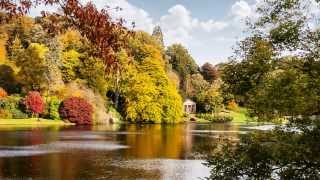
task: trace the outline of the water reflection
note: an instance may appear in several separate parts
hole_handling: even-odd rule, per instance
[[[182,124],[178,125],[114,125],[90,127],[39,128],[33,129],[0,129],[0,178],[18,178],[22,177],[29,178],[64,179],[133,179],[137,178],[150,179],[193,179],[207,176],[209,172],[207,168],[202,165],[202,159],[210,150],[212,144],[221,136],[232,139],[237,139],[240,132],[249,131],[241,125],[223,124],[209,125]]]

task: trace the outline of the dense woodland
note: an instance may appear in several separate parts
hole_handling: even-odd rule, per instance
[[[153,35],[138,31],[134,31],[124,28],[119,22],[112,24],[109,28],[109,34],[102,32],[101,36],[111,36],[115,38],[104,44],[96,44],[100,37],[87,35],[93,33],[85,27],[76,27],[85,22],[74,23],[75,19],[69,19],[57,14],[46,14],[42,17],[34,18],[19,14],[1,13],[1,65],[0,86],[3,92],[1,118],[26,118],[34,115],[51,119],[61,119],[59,113],[65,101],[75,97],[80,98],[90,104],[87,109],[93,109],[93,120],[83,121],[94,123],[105,123],[111,119],[119,119],[131,122],[144,122],[167,123],[181,122],[183,113],[182,102],[185,98],[194,99],[199,105],[199,112],[211,112],[223,106],[218,83],[214,83],[218,78],[218,73],[214,66],[208,63],[201,68],[196,63],[183,45],[175,44],[166,48],[163,42],[163,37],[160,26],[154,28]],[[39,105],[43,110],[35,112],[29,111],[23,100],[31,93],[38,93],[44,102]],[[113,23],[109,15],[99,11],[90,3],[84,6],[79,3],[82,8],[94,9],[97,14],[101,13],[109,23]],[[84,19],[78,19],[78,21],[91,21]],[[62,117],[71,120],[66,115]]]
[[[250,116],[263,121],[288,120],[286,125],[265,133],[254,133],[242,136],[238,142],[230,142],[225,145],[217,145],[212,156],[209,156],[207,165],[212,168],[210,179],[270,179],[274,178],[289,179],[319,179],[320,167],[319,141],[320,137],[320,126],[318,118],[320,114],[320,35],[318,17],[308,14],[311,5],[302,0],[265,0],[257,10],[259,17],[256,21],[249,21],[248,36],[237,44],[234,55],[230,57],[229,61],[215,66],[209,63],[199,67],[183,45],[175,44],[165,48],[161,27],[156,27],[152,35],[123,27],[123,20],[113,21],[106,9],[99,11],[90,3],[83,5],[76,0],[40,0],[36,3],[51,4],[58,4],[62,11],[58,13],[43,13],[42,17],[31,18],[26,15],[33,2],[28,0],[17,3],[9,0],[0,2],[1,11],[0,22],[0,108],[0,118],[24,118],[32,116],[39,116],[51,119],[66,119],[81,124],[102,123],[106,120],[116,117],[125,121],[135,122],[173,123],[182,121],[183,114],[182,101],[188,97],[197,103],[199,112],[207,115],[218,114],[226,109],[237,111],[238,106],[247,108]]]
[[[19,101],[30,92],[38,92],[45,101],[43,111],[37,115],[55,120],[61,103],[67,98],[79,97],[93,105],[93,119],[97,122],[103,122],[111,116],[116,116],[120,119],[132,122],[179,122],[182,118],[182,101],[188,97],[197,103],[199,113],[217,113],[227,109],[237,110],[238,105],[248,108],[251,116],[265,120],[280,119],[284,117],[308,116],[320,114],[319,86],[318,31],[308,26],[309,19],[302,13],[299,5],[292,5],[286,1],[281,4],[272,3],[259,9],[261,17],[259,21],[251,24],[250,36],[240,42],[235,50],[235,55],[227,62],[215,66],[209,63],[199,67],[183,45],[177,43],[165,48],[161,27],[156,26],[152,35],[122,26],[123,20],[115,21],[108,14],[109,9],[99,11],[92,3],[83,4],[77,1],[41,1],[37,3],[54,4],[60,2],[61,13],[45,13],[40,17],[32,18],[25,15],[30,7],[28,3],[16,4],[10,1],[2,2],[0,54],[1,58],[0,85],[4,94],[9,94],[8,101],[16,101],[16,105],[2,103],[4,107],[16,106],[21,109],[9,108],[1,111],[1,116],[14,118],[24,116]],[[281,6],[292,8],[295,12],[272,12]],[[265,27],[270,26],[274,27],[269,31],[264,31]],[[290,51],[289,55],[282,55]]]

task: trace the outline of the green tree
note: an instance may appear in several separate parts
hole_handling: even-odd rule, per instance
[[[204,79],[211,83],[215,81],[219,76],[218,71],[213,65],[209,63],[206,63],[201,66],[201,74],[203,75]]]
[[[187,83],[186,83],[188,75],[192,75],[193,74],[198,73],[199,69],[198,65],[196,64],[194,59],[192,58],[187,49],[180,44],[175,44],[173,45],[168,47],[166,51],[166,55],[168,56],[169,62],[172,66],[172,69],[176,71],[179,74],[180,78],[180,88],[182,92],[183,95],[185,95]]]
[[[36,43],[31,43],[27,49],[26,49],[22,52],[20,52],[19,57],[16,61],[16,63],[20,69],[18,76],[19,83],[22,84],[24,91],[26,92],[30,90],[38,90],[42,91],[46,89],[47,89],[48,85],[47,78],[46,80],[45,73],[47,69],[47,65],[45,59],[46,53],[48,52],[48,48],[44,45]]]
[[[273,66],[274,52],[271,44],[265,39],[259,37],[253,36],[255,37],[250,37],[245,40],[241,42],[236,54],[237,58],[242,58],[242,61],[239,62],[235,60],[232,60],[223,66],[221,70],[222,72],[222,79],[225,83],[225,93],[230,93],[234,95],[236,99],[241,105],[245,105],[247,102],[250,94],[255,90],[256,86],[260,84],[265,74],[272,70]]]

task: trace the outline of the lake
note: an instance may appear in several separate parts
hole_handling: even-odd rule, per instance
[[[176,179],[194,179],[203,178],[209,176],[209,169],[202,164],[206,156],[212,149],[213,144],[218,141],[222,137],[237,141],[239,134],[248,132],[253,130],[252,125],[240,124],[191,124],[169,125],[119,125],[119,124],[100,126],[86,127],[61,127],[39,128],[9,128],[11,127],[0,128],[0,179],[30,178],[35,179],[65,179],[69,180],[78,179]]]

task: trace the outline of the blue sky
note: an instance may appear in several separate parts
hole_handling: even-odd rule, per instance
[[[132,4],[142,8],[149,12],[151,16],[158,19],[162,16],[167,13],[168,9],[172,7],[177,4],[181,4],[191,11],[193,15],[202,19],[206,20],[214,18],[222,18],[226,15],[225,14],[231,7],[236,1],[237,0],[164,0],[158,1],[155,5],[155,2],[151,0],[128,0],[128,2]]]
[[[232,48],[238,40],[244,37],[245,24],[244,20],[249,17],[252,18],[256,17],[255,9],[260,0],[163,0],[159,1],[149,0],[92,0],[95,5],[99,8],[103,8],[107,5],[112,7],[119,6],[124,10],[120,12],[112,12],[112,16],[115,18],[123,17],[128,23],[128,27],[134,20],[137,30],[143,30],[151,34],[154,25],[160,25],[163,31],[166,46],[176,43],[181,43],[186,47],[199,65],[208,62],[215,64],[227,61],[227,58],[231,56],[233,52]],[[38,7],[32,11],[31,15],[36,15],[44,8]],[[80,0],[85,3],[90,0]]]

